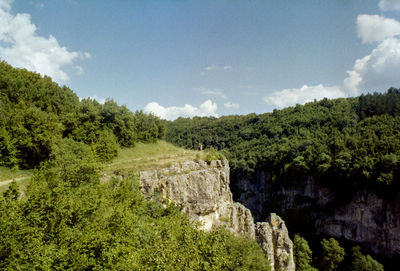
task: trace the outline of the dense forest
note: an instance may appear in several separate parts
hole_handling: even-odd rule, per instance
[[[120,106],[114,101],[110,99],[103,104],[89,98],[80,100],[76,94],[67,87],[61,87],[48,77],[42,77],[38,74],[30,72],[24,69],[16,69],[4,62],[0,62],[0,130],[0,166],[27,168],[35,168],[48,158],[54,145],[63,138],[70,138],[78,142],[82,142],[90,146],[99,160],[104,161],[109,160],[117,155],[119,146],[124,147],[132,147],[137,142],[152,142],[165,136],[165,125],[160,119],[150,114],[146,114],[141,111],[132,112],[124,106]]]
[[[374,190],[389,199],[400,190],[400,90],[391,87],[386,93],[375,93],[353,98],[316,101],[263,114],[251,114],[244,116],[236,116],[180,118],[167,124],[167,140],[179,146],[196,149],[199,143],[206,148],[212,148],[220,151],[228,158],[231,168],[231,190],[240,196],[240,189],[235,184],[243,177],[248,177],[249,181],[253,180],[257,171],[262,170],[266,173],[266,182],[278,187],[282,184],[288,186],[301,186],[309,176],[328,187],[337,195],[337,206],[351,199],[359,189],[366,188]],[[383,267],[370,256],[362,253],[361,248],[346,242],[346,251],[332,238],[323,240],[309,232],[305,232],[312,242],[312,248],[319,252],[313,255],[306,240],[296,235],[294,239],[297,270],[332,270],[383,270]],[[296,223],[296,218],[292,218],[291,222]]]
[[[330,100],[326,99],[258,115],[254,114],[243,116],[224,116],[219,118],[207,117],[181,118],[168,123],[167,140],[181,146],[188,148],[196,148],[199,142],[207,148],[213,148],[223,151],[230,162],[233,180],[245,175],[251,175],[258,169],[264,169],[270,173],[269,181],[274,182],[299,180],[298,176],[312,176],[332,185],[341,181],[349,185],[380,185],[392,188],[399,186],[400,170],[400,93],[398,89],[390,88],[385,94],[377,93],[364,95],[354,98]]]
[[[208,233],[198,230],[178,208],[172,205],[165,207],[161,202],[144,199],[139,189],[139,184],[135,176],[128,176],[122,180],[118,178],[101,184],[98,172],[98,165],[95,161],[91,148],[83,143],[68,138],[62,140],[51,152],[50,158],[36,174],[22,197],[15,181],[0,198],[0,269],[5,270],[183,270],[268,270],[268,262],[261,249],[255,241],[234,236],[226,230],[221,229]]]
[[[16,69],[4,62],[0,62],[0,163],[2,167],[33,169],[33,176],[26,189],[20,189],[15,181],[0,196],[0,270],[246,270],[269,270],[269,265],[265,255],[255,241],[236,236],[222,228],[209,233],[198,230],[198,225],[193,223],[174,205],[165,206],[159,198],[147,199],[141,194],[136,172],[128,172],[124,178],[114,178],[107,182],[101,181],[101,169],[105,162],[118,155],[119,147],[134,147],[136,142],[153,142],[165,135],[165,123],[156,117],[139,111],[133,112],[109,99],[103,105],[92,99],[80,99],[68,87],[60,87],[49,78],[23,69]]]
[[[173,205],[166,205],[155,197],[147,200],[140,192],[136,172],[128,172],[124,178],[114,178],[107,182],[101,182],[101,170],[104,163],[117,156],[120,148],[133,147],[138,142],[152,143],[166,135],[168,140],[183,147],[196,148],[200,142],[206,147],[221,150],[230,160],[234,176],[252,175],[257,168],[267,167],[271,172],[270,181],[276,182],[288,179],[296,174],[335,178],[389,187],[397,187],[399,175],[399,128],[400,95],[398,89],[391,89],[385,94],[374,94],[349,99],[325,100],[261,115],[233,116],[210,118],[179,119],[173,122],[167,122],[141,111],[132,112],[111,99],[102,104],[93,99],[80,99],[67,87],[61,87],[50,79],[23,69],[16,69],[4,62],[0,63],[0,167],[33,169],[33,177],[26,189],[21,190],[16,182],[12,182],[8,189],[0,195],[0,270],[269,270],[268,260],[254,240],[233,235],[223,228],[210,232],[203,232]],[[345,249],[333,238],[321,240],[317,253],[313,254],[306,240],[299,235],[294,235],[294,253],[297,270],[383,270],[383,266],[356,247]],[[221,157],[220,153],[212,152],[214,156]]]

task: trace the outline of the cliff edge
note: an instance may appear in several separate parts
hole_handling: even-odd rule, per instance
[[[230,179],[230,170],[228,160],[214,160],[209,165],[203,161],[187,161],[183,163],[156,170],[140,172],[140,183],[142,192],[149,195],[159,195],[164,199],[172,201],[178,205],[182,210],[191,220],[200,222],[202,230],[211,230],[219,226],[226,226],[231,232],[252,238],[257,240],[270,261],[272,270],[286,270],[290,271],[295,270],[293,258],[293,244],[289,237],[284,221],[274,214],[271,215],[266,222],[255,224],[251,211],[239,203],[233,201],[231,191],[229,185]]]

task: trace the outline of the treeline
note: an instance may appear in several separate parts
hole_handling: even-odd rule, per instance
[[[197,148],[198,143],[224,151],[230,163],[234,179],[244,175],[250,175],[261,168],[270,173],[268,177],[271,182],[287,180],[297,180],[302,176],[313,176],[329,183],[340,181],[357,185],[371,184],[399,185],[400,167],[400,91],[391,87],[385,94],[375,93],[353,98],[329,100],[327,99],[287,108],[260,115],[252,114],[244,116],[224,116],[219,118],[209,117],[180,118],[168,123],[167,140],[175,144],[188,148]]]
[[[366,271],[383,271],[384,269],[383,265],[376,261],[369,255],[363,254],[360,247],[358,246],[353,247],[347,251],[336,239],[332,238],[327,239],[323,238],[318,247],[316,255],[312,252],[308,243],[304,238],[297,234],[296,234],[293,241],[294,245],[294,258],[297,271],[332,271],[339,270]]]
[[[63,138],[52,150],[50,157],[35,174],[23,196],[20,195],[19,189],[15,181],[0,197],[0,270],[7,270],[211,270],[269,270],[269,264],[261,249],[254,240],[235,236],[223,229],[210,232],[199,231],[176,206],[170,205],[166,207],[162,203],[155,200],[145,200],[140,191],[138,180],[129,174],[123,179],[116,178],[101,184],[98,172],[98,164],[90,147],[84,143],[75,141],[70,138]]]
[[[120,106],[114,100],[107,100],[103,105],[93,99],[84,99],[80,101],[77,95],[67,87],[61,87],[48,77],[42,77],[38,74],[22,69],[16,69],[4,62],[0,62],[0,166],[27,168],[33,168],[37,166],[48,158],[54,145],[63,138],[68,138],[90,145],[98,160],[106,161],[116,156],[119,146],[126,147],[131,147],[137,142],[151,142],[165,136],[165,124],[158,118],[150,114],[146,114],[141,111],[132,112],[124,106]]]

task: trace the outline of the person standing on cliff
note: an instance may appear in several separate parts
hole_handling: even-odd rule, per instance
[[[203,146],[200,142],[198,145],[198,150],[201,151],[203,150]]]

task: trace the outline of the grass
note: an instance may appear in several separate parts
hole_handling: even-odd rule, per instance
[[[199,151],[183,149],[161,140],[156,143],[147,144],[141,143],[137,143],[135,147],[131,148],[125,148],[121,150],[118,156],[109,163],[104,166],[104,170],[106,174],[110,174],[116,171],[133,171],[138,172],[142,170],[147,170],[171,166],[173,164],[190,160],[195,160]]]
[[[157,169],[171,166],[171,165],[190,160],[198,160],[200,159],[209,162],[216,159],[222,159],[220,155],[214,150],[204,150],[200,152],[196,150],[189,150],[177,147],[160,139],[158,142],[150,144],[138,143],[132,148],[125,148],[121,149],[118,156],[109,163],[104,164],[103,171],[106,175],[110,176],[117,172],[121,174],[129,172],[134,173],[139,173],[139,171]],[[29,182],[32,172],[27,170],[12,170],[4,167],[0,167],[0,192],[5,190],[10,182],[6,180],[11,180],[15,179],[21,187],[25,187]]]
[[[8,168],[4,167],[0,167],[0,192],[2,192],[6,190],[11,182],[11,180],[16,180],[20,187],[20,189],[25,189],[25,187],[28,183],[32,174],[32,172],[28,170],[15,170]]]
[[[31,175],[31,171],[27,170],[15,170],[5,167],[0,167],[0,183],[7,180],[15,179],[19,179],[25,177],[30,177]]]

